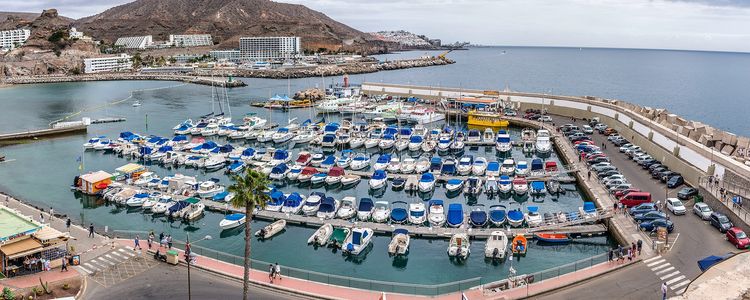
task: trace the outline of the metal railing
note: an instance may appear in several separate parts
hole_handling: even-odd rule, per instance
[[[699,177],[699,186],[710,193],[712,196],[720,201],[736,215],[747,223],[750,222],[750,208],[749,210],[750,203],[745,203],[750,195],[750,191],[744,186],[723,180],[719,181],[718,184],[709,176]],[[738,196],[742,197],[742,204],[733,203],[733,196]],[[722,187],[726,193],[726,196],[721,195],[721,191]]]

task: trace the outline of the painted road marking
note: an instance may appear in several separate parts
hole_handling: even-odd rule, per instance
[[[677,282],[677,281],[681,280],[685,278],[685,275],[681,275],[678,277],[676,277],[666,282],[667,285],[670,285]]]
[[[108,268],[107,267],[106,265],[95,260],[91,260],[90,262],[96,265],[102,269]]]
[[[685,280],[669,287],[673,290],[677,290],[676,289],[688,284],[689,282],[690,284],[690,280]],[[683,287],[683,291],[684,293],[684,289]]]
[[[655,272],[660,269],[671,266],[671,264],[667,263],[662,264],[657,266],[655,266],[650,269]]]
[[[112,262],[108,260],[107,260],[103,257],[99,256],[101,257],[98,257],[97,259],[102,261],[103,262],[110,264],[112,266],[113,266],[116,264]]]
[[[98,269],[98,268],[88,263],[86,263],[82,264],[95,271],[99,270]]]
[[[659,275],[664,274],[664,273],[669,272],[675,269],[674,267],[670,265],[670,267],[668,268],[655,273],[655,275]]]
[[[648,263],[657,259],[659,259],[662,257],[660,256],[657,256],[644,260],[644,263]]]
[[[686,289],[687,288],[682,288],[682,289],[675,292],[676,294],[680,295],[684,293]]]
[[[659,278],[662,280],[665,280],[666,279],[677,275],[681,273],[679,271],[675,271],[675,272],[668,274]]]
[[[653,262],[652,262],[648,264],[647,263],[647,267],[651,267],[655,265],[660,264],[666,261],[663,258],[657,261]]]
[[[122,254],[121,254],[117,252],[111,252],[111,254],[112,254],[120,258],[126,259],[125,258]]]
[[[82,266],[78,265],[80,266],[77,266],[78,268],[88,274],[92,274],[93,272],[90,271]]]

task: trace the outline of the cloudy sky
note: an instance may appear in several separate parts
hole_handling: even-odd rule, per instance
[[[681,49],[750,52],[750,0],[511,0],[280,0],[279,2],[298,3],[323,12],[335,19],[363,31],[394,30],[402,29],[440,39],[447,42],[462,41],[488,45],[512,45]],[[58,8],[61,14],[75,18],[94,14],[114,5],[130,2],[129,0],[3,0],[2,10],[19,11],[39,11],[44,8]]]

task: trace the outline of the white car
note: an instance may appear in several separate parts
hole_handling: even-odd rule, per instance
[[[626,151],[632,147],[634,147],[634,145],[630,143],[627,143],[623,145],[619,148],[619,151],[624,153]]]
[[[540,122],[552,122],[552,120],[550,116],[548,116],[544,115],[546,116],[541,116],[539,119]]]
[[[670,211],[675,215],[683,215],[686,213],[686,209],[682,202],[679,199],[675,198],[667,198],[666,203],[667,209]]]
[[[594,126],[595,131],[596,130],[601,131],[607,130],[606,129],[608,126],[607,125],[602,123],[599,123]]]
[[[695,214],[704,220],[709,220],[711,215],[713,212],[711,208],[706,204],[702,202],[697,202],[699,203],[694,204],[693,209],[694,214]]]
[[[587,134],[593,134],[594,131],[592,127],[587,125],[584,125],[582,131]]]
[[[613,180],[626,180],[625,176],[621,174],[616,174],[602,179],[602,182],[606,184],[607,183]]]

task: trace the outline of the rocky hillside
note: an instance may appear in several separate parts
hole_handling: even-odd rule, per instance
[[[169,34],[211,33],[221,48],[237,48],[240,36],[300,36],[306,49],[315,50],[322,48],[333,50],[342,49],[376,51],[381,43],[370,36],[330,18],[324,14],[310,9],[302,5],[279,3],[268,0],[139,0],[109,9],[99,14],[81,19],[75,22],[76,27],[97,39],[113,43],[118,37],[151,34],[157,40],[167,40]]]
[[[40,16],[38,13],[16,12],[0,12],[0,30],[10,30],[30,26],[35,19]],[[62,16],[57,16],[68,23],[71,23],[75,20]]]

